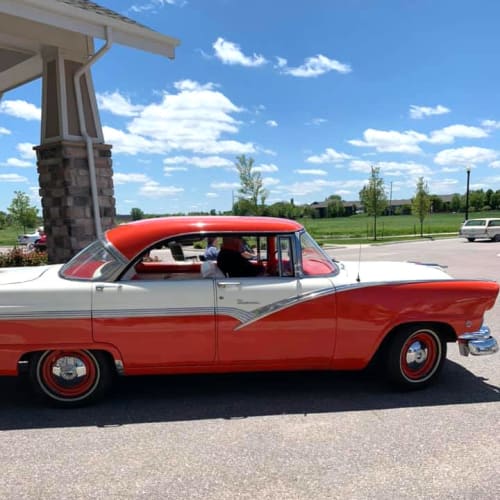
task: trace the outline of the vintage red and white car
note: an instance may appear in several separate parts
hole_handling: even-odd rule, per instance
[[[424,387],[436,379],[444,363],[448,342],[458,342],[461,354],[485,355],[498,351],[498,345],[483,322],[484,313],[494,306],[499,289],[497,282],[453,279],[441,267],[403,262],[337,262],[325,253],[298,222],[278,218],[213,216],[209,217],[167,217],[134,222],[114,227],[64,265],[0,270],[0,376],[26,375],[38,394],[61,407],[85,404],[106,393],[116,375],[134,375],[289,370],[360,370],[377,360],[392,382],[409,389]],[[221,249],[216,261],[203,261],[203,248],[208,239],[223,247],[243,237],[254,253],[246,263],[255,273],[222,272]]]

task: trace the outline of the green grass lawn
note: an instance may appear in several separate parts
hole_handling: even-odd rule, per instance
[[[322,242],[330,242],[357,243],[361,241],[373,241],[373,218],[365,215],[354,215],[356,216],[326,219],[302,219],[298,222],[303,224],[313,237]],[[420,237],[420,223],[414,215],[394,215],[377,217],[377,240],[388,240],[405,238]],[[457,235],[464,218],[464,213],[450,214],[440,213],[431,215],[425,218],[423,226],[423,236],[450,235]],[[468,218],[487,217],[500,217],[500,212],[495,211],[470,213]]]
[[[18,235],[25,234],[22,228],[12,226],[0,229],[0,246],[13,246],[17,243],[17,239]],[[34,228],[26,228],[26,234],[31,234],[36,231],[36,227]]]

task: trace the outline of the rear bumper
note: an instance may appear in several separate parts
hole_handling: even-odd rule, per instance
[[[490,329],[484,325],[477,331],[464,333],[458,337],[458,342],[460,354],[467,357],[469,354],[479,356],[493,354],[499,351],[499,347],[495,338],[491,336]]]

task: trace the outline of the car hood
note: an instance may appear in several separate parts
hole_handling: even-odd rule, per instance
[[[340,263],[339,281],[348,283],[357,282],[365,283],[376,282],[378,283],[389,282],[421,281],[452,279],[438,264],[423,264],[407,262],[368,261],[364,262],[344,261]]]
[[[14,267],[10,268],[0,268],[0,285],[4,285],[28,282],[33,281],[39,278],[48,271],[53,269],[57,269],[61,267],[60,265],[49,265],[45,266]]]

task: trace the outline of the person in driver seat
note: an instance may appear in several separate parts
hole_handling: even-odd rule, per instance
[[[246,258],[242,254],[244,250],[244,246],[242,238],[238,237],[224,237],[221,248],[217,256],[217,265],[227,277],[254,277],[262,274],[264,270],[262,266],[251,262]]]

